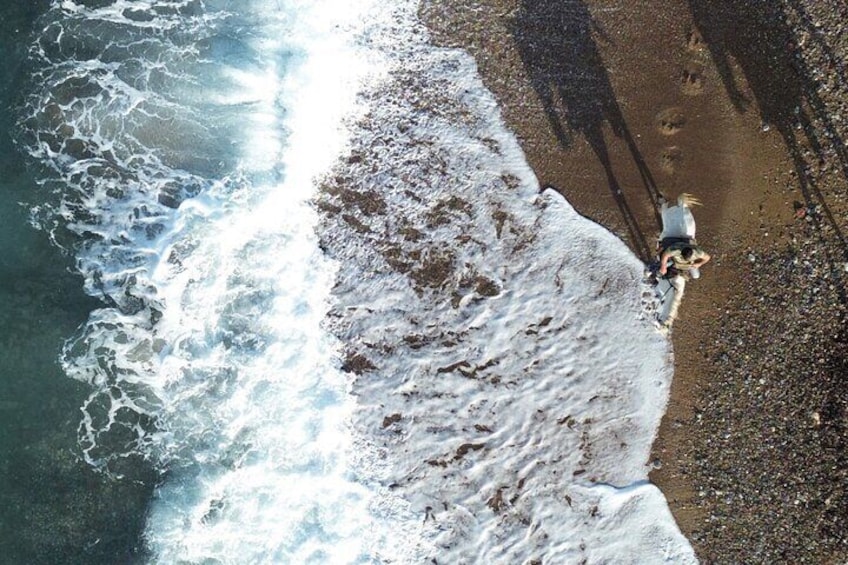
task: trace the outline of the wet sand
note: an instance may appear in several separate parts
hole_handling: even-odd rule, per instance
[[[647,261],[653,254],[659,224],[656,199],[691,192],[706,204],[697,210],[698,241],[715,257],[700,280],[690,285],[673,332],[675,376],[668,408],[653,450],[660,466],[650,477],[664,492],[676,519],[703,563],[840,563],[848,559],[848,469],[845,445],[848,422],[848,352],[844,330],[848,249],[843,233],[848,217],[848,157],[844,142],[848,128],[848,88],[842,64],[848,54],[847,8],[839,2],[696,0],[555,0],[425,1],[421,15],[440,44],[465,48],[476,58],[484,82],[498,97],[506,123],[516,133],[542,185],[558,188],[580,212],[614,231]]]

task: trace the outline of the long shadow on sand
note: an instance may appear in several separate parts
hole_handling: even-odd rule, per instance
[[[562,147],[567,149],[579,136],[585,138],[604,169],[610,190],[622,215],[635,248],[644,260],[652,256],[647,241],[622,191],[611,164],[608,146],[604,138],[603,126],[607,122],[616,136],[624,140],[636,165],[649,198],[657,210],[659,193],[653,178],[625,122],[593,36],[593,32],[603,37],[603,31],[597,26],[585,4],[579,0],[563,0],[556,2],[540,2],[536,0],[522,0],[522,5],[511,25],[511,31],[533,86],[542,103],[551,127]],[[656,220],[659,228],[660,219],[658,214]]]
[[[787,13],[794,12],[800,26],[819,47],[836,77],[844,83],[844,67],[828,46],[826,38],[797,0],[786,0],[786,13],[780,1],[689,0],[696,29],[701,33],[731,101],[740,112],[746,111],[756,101],[764,127],[773,127],[779,132],[794,163],[800,189],[817,228],[830,227],[838,237],[844,258],[848,260],[848,244],[841,226],[834,216],[817,182],[809,173],[807,152],[811,151],[820,164],[831,160],[848,180],[848,152],[829,111],[816,90],[817,81],[796,51],[796,33],[786,22]],[[735,61],[742,72],[755,100],[748,99],[733,72],[731,61]],[[809,151],[801,144],[805,137]]]

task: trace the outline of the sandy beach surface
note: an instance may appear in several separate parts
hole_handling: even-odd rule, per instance
[[[845,333],[848,245],[844,233],[848,215],[848,154],[844,142],[848,128],[848,85],[844,65],[848,51],[848,7],[839,0],[786,0],[771,2],[716,0],[463,0],[426,0],[420,13],[440,44],[465,48],[475,57],[485,84],[495,93],[507,124],[516,134],[541,183],[561,191],[579,212],[614,231],[643,259],[650,260],[659,230],[657,203],[660,194],[672,199],[682,192],[694,193],[705,205],[697,210],[698,240],[714,257],[701,280],[690,285],[674,330],[675,374],[668,410],[655,444],[653,480],[665,493],[673,513],[703,563],[843,563],[848,557],[848,466],[846,460],[848,413],[848,350]]]

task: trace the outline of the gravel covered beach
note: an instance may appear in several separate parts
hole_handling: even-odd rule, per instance
[[[668,411],[655,444],[652,479],[664,491],[676,519],[703,563],[842,563],[848,559],[846,441],[848,414],[845,320],[847,299],[848,247],[844,232],[848,217],[848,85],[844,66],[848,52],[848,7],[837,1],[784,0],[780,2],[714,0],[611,2],[503,0],[451,2],[434,0],[425,3],[421,14],[441,44],[466,48],[475,56],[484,81],[497,97],[508,125],[515,132],[540,181],[561,191],[578,211],[614,231],[642,258],[650,258],[658,228],[655,203],[660,194],[673,198],[683,191],[696,194],[706,205],[696,210],[699,242],[715,257],[702,279],[690,286],[674,330],[675,374]]]

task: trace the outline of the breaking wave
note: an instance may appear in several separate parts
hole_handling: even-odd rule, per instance
[[[32,217],[60,246],[74,253],[88,292],[104,302],[77,336],[66,344],[62,363],[70,376],[88,383],[93,390],[83,409],[79,440],[85,457],[93,466],[116,475],[130,474],[133,457],[146,457],[164,476],[148,519],[147,542],[158,561],[264,562],[370,561],[381,552],[386,534],[374,526],[374,495],[348,458],[354,447],[366,465],[368,445],[354,441],[347,424],[352,404],[347,379],[338,368],[335,342],[322,328],[336,267],[320,251],[314,231],[317,217],[309,203],[317,175],[327,168],[346,142],[342,120],[357,114],[356,85],[369,74],[369,54],[354,45],[364,28],[367,2],[354,7],[332,2],[127,1],[57,2],[42,20],[43,32],[32,48],[32,89],[20,121],[21,145],[39,167],[42,191]]]

